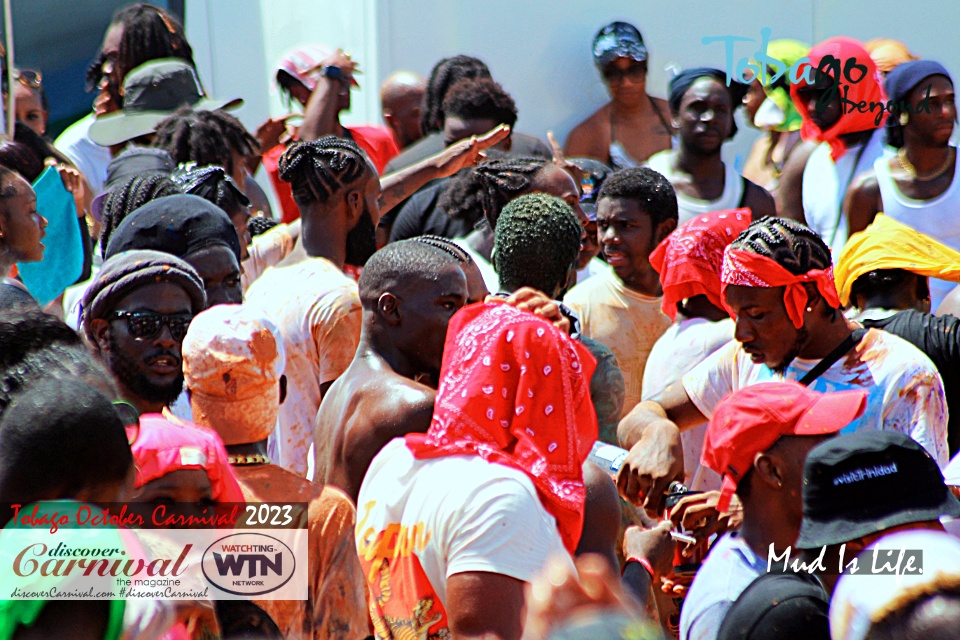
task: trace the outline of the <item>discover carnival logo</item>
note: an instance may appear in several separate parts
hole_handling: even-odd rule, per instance
[[[240,596],[259,596],[276,591],[288,583],[294,575],[297,565],[294,551],[278,538],[260,533],[237,533],[218,539],[204,551],[201,565],[204,576],[215,587],[227,593]]]

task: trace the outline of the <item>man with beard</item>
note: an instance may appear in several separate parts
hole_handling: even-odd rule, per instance
[[[433,414],[435,390],[417,381],[418,376],[427,375],[430,380],[438,380],[447,325],[452,315],[467,302],[467,286],[464,274],[454,256],[431,245],[413,240],[404,240],[389,245],[374,255],[365,267],[359,281],[359,292],[363,321],[359,348],[344,375],[333,384],[317,414],[314,438],[317,449],[317,479],[342,489],[355,501],[370,462],[383,446],[395,437],[414,432],[426,432]]]
[[[315,478],[314,423],[322,398],[331,385],[350,365],[360,339],[361,309],[356,282],[342,272],[345,264],[362,265],[376,251],[375,230],[379,215],[380,182],[373,166],[353,142],[327,135],[317,141],[295,143],[284,152],[279,164],[280,178],[291,184],[302,222],[301,235],[293,251],[278,265],[267,270],[249,289],[246,301],[266,312],[278,326],[284,345],[289,394],[280,409],[278,427],[271,440],[270,457],[282,466],[309,479]]]
[[[925,447],[941,466],[947,464],[946,405],[942,381],[930,359],[900,337],[875,329],[865,330],[842,316],[829,251],[822,239],[807,227],[786,219],[766,218],[752,223],[725,251],[721,280],[723,304],[735,319],[734,341],[717,351],[673,385],[668,386],[656,401],[643,401],[620,423],[618,434],[621,444],[630,450],[617,479],[622,496],[656,510],[669,482],[684,478],[680,431],[704,422],[726,394],[753,384],[773,380],[796,380],[816,391],[829,392],[860,388],[867,390],[867,404],[862,416],[845,428],[845,432],[868,429],[904,432]]]
[[[140,414],[160,413],[181,394],[184,379],[181,366],[181,344],[192,317],[204,309],[206,301],[202,280],[189,264],[169,254],[156,251],[143,250],[124,252],[106,260],[84,297],[82,323],[85,336],[115,378],[122,397],[133,405]]]

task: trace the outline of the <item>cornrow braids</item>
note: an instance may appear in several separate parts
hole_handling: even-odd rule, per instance
[[[124,78],[129,71],[149,61],[164,58],[176,58],[184,60],[195,67],[192,49],[186,38],[183,27],[178,20],[158,7],[142,2],[119,10],[114,15],[111,25],[122,25],[122,33],[117,62],[120,79]]]
[[[806,226],[791,220],[782,218],[767,217],[750,224],[731,244],[732,249],[747,251],[770,258],[794,275],[801,275],[815,269],[826,269],[832,265],[830,250],[818,234]]]
[[[462,55],[442,59],[434,66],[429,79],[423,101],[421,120],[422,129],[425,135],[442,129],[444,120],[443,103],[449,88],[460,80],[468,78],[490,78],[491,74],[486,64],[477,58]]]
[[[182,193],[181,189],[170,179],[169,175],[163,172],[150,172],[131,176],[111,190],[104,200],[101,208],[102,224],[100,240],[100,248],[101,256],[105,257],[106,249],[112,233],[127,216],[140,207],[153,200],[163,197]]]
[[[326,202],[341,189],[353,184],[371,170],[365,156],[358,146],[352,141],[334,136],[325,136],[315,141],[295,143],[286,149],[279,161],[278,166],[280,178],[292,186],[294,200],[300,206]]]
[[[233,157],[232,150],[218,125],[202,114],[209,112],[195,111],[186,105],[162,120],[157,126],[153,146],[167,151],[175,163],[180,164],[193,162],[200,166],[217,165],[224,167],[228,172],[233,173]]]
[[[250,206],[250,201],[230,176],[226,174],[225,169],[219,166],[196,167],[187,165],[172,173],[171,178],[187,195],[196,195],[216,205],[230,216],[243,213],[245,208]]]
[[[457,244],[448,238],[430,234],[413,237],[411,240],[427,244],[440,250],[446,253],[455,259],[459,263],[465,265],[470,265],[473,261],[472,257]]]
[[[546,166],[553,163],[545,159],[529,157],[505,158],[488,160],[478,165],[474,170],[472,176],[479,186],[478,197],[484,216],[491,229],[495,229],[497,220],[504,206],[510,201],[518,196],[528,192],[533,188],[533,180]]]

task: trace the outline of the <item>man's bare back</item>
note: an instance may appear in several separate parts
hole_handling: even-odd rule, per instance
[[[433,414],[435,391],[431,388],[396,373],[376,354],[368,351],[359,353],[344,374],[331,386],[318,411],[315,429],[315,440],[318,444],[317,458],[325,455],[328,461],[325,483],[339,488],[356,501],[365,474],[373,458],[391,440],[409,433],[427,431]],[[321,450],[321,443],[328,443],[327,447]]]

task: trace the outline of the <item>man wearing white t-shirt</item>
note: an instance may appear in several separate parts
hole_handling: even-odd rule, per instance
[[[643,402],[619,425],[618,438],[630,451],[617,477],[620,491],[628,499],[644,499],[647,509],[656,509],[669,482],[683,478],[682,450],[679,431],[703,422],[726,394],[754,383],[773,380],[797,380],[822,393],[860,388],[868,392],[867,407],[862,416],[845,429],[876,429],[903,432],[925,447],[941,466],[947,464],[947,411],[942,382],[932,362],[922,352],[898,337],[876,330],[862,331],[857,324],[847,321],[840,311],[829,251],[821,238],[805,226],[785,219],[766,218],[751,224],[725,251],[722,278],[724,304],[736,318],[735,341],[720,349],[661,395],[660,402]]]
[[[466,306],[450,319],[432,423],[427,433],[393,440],[373,460],[361,486],[358,501],[357,546],[370,594],[370,612],[377,637],[480,636],[520,638],[523,624],[524,585],[542,571],[551,557],[558,556],[570,564],[583,527],[585,490],[581,468],[597,435],[597,424],[588,386],[596,362],[584,347],[540,317],[499,302]]]

